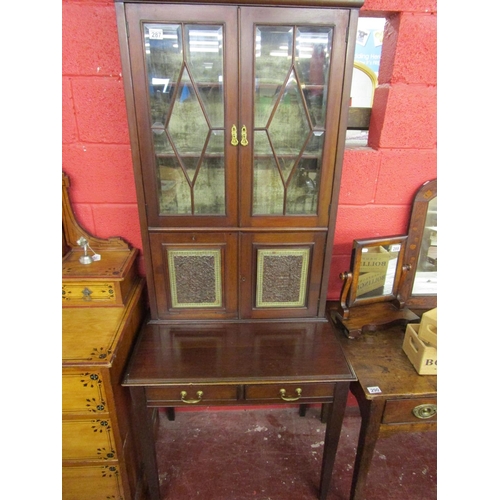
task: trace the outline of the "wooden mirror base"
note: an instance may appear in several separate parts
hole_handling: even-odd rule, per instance
[[[345,334],[349,339],[354,339],[360,336],[367,331],[372,332],[380,329],[399,324],[403,326],[409,323],[418,322],[421,318],[406,308],[400,308],[390,302],[381,302],[377,303],[355,307],[349,309],[349,317],[345,319],[338,303],[334,305],[330,312],[333,321]]]

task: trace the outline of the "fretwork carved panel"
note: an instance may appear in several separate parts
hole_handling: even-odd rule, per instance
[[[257,278],[256,307],[301,307],[305,306],[309,264],[309,256],[310,250],[306,248],[298,249],[259,249],[257,253]]]
[[[168,261],[170,280],[170,288],[172,300],[172,306],[178,308],[209,307],[220,307],[222,302],[221,279],[221,261],[220,250],[203,249],[205,250],[168,250]]]

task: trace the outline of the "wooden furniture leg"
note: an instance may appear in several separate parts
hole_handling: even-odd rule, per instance
[[[327,415],[329,410],[329,406],[327,406],[331,403],[323,403],[321,406],[320,420],[323,424],[327,422]],[[303,404],[299,405],[299,416],[304,417],[309,406],[308,404]]]
[[[381,399],[369,400],[363,399],[358,391],[352,390],[357,398],[361,414],[361,424],[356,456],[351,486],[350,500],[362,500],[368,472],[370,467],[380,430],[380,424],[384,409],[385,401]]]
[[[321,473],[319,496],[319,500],[326,500],[328,493],[333,471],[333,467],[340,437],[343,419],[345,411],[349,389],[349,382],[338,382],[335,387],[334,403],[325,404],[327,416],[326,417],[326,423],[325,440]]]
[[[158,470],[156,457],[155,440],[151,419],[148,413],[147,401],[144,387],[130,387],[130,391],[132,403],[132,407],[133,423],[135,430],[147,485],[149,492],[149,496],[150,500],[160,500],[160,492],[158,476]]]
[[[328,413],[330,410],[331,403],[323,403],[321,406],[320,420],[322,423],[326,423],[327,421]]]
[[[167,415],[167,419],[170,421],[175,421],[175,408],[173,407],[167,407],[166,410]]]

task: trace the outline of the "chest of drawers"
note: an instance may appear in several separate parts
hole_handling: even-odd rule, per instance
[[[63,500],[92,500],[121,499],[126,500],[140,498],[141,485],[138,462],[130,427],[128,391],[119,384],[134,339],[144,314],[144,279],[135,279],[124,307],[67,307],[62,310],[62,486]]]

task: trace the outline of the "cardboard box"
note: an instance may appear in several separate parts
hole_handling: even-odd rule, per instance
[[[407,326],[403,344],[403,350],[416,370],[421,375],[437,375],[437,348],[430,345],[419,338],[418,332],[420,325],[418,324],[408,324]]]
[[[437,307],[423,314],[421,320],[420,326],[418,330],[418,335],[421,340],[428,343],[432,346],[437,348]]]

